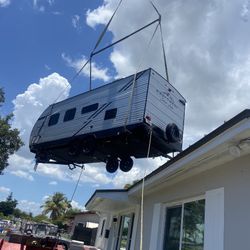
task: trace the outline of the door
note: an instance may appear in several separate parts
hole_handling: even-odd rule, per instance
[[[134,214],[130,214],[128,215],[124,215],[120,217],[120,222],[118,234],[116,248],[116,250],[129,250],[130,248],[131,241],[133,228]]]

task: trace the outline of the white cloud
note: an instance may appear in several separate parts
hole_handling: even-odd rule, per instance
[[[91,10],[87,10],[86,17],[86,21],[88,25],[94,28],[96,25],[101,24],[106,24],[110,18],[112,14],[112,11],[104,5],[105,6],[101,6],[96,9],[92,11]]]
[[[71,205],[73,209],[78,209],[82,211],[87,209],[84,208],[86,207],[82,205],[81,205],[76,201],[72,200]]]
[[[102,68],[99,66],[94,62],[92,62],[92,76],[94,80],[97,79],[98,79],[102,80],[106,82],[110,80],[111,78],[108,74],[108,69],[106,68]],[[87,59],[83,56],[82,58],[78,59],[73,59],[63,53],[62,56],[63,60],[67,63],[67,65],[75,69],[76,72],[78,72],[87,61]],[[85,76],[89,76],[89,69],[90,71],[89,64],[82,70],[81,74],[82,74]]]
[[[22,170],[16,170],[14,171],[10,171],[11,174],[19,177],[22,178],[26,179],[30,181],[34,181],[34,179],[32,175]]]
[[[40,12],[44,12],[47,6],[48,7],[53,6],[55,2],[55,0],[33,0],[33,8],[38,11]]]
[[[58,184],[57,181],[51,181],[50,180],[49,185],[54,185],[54,186]]]
[[[11,189],[3,186],[0,186],[0,193],[9,194],[11,191]]]
[[[41,204],[33,201],[24,200],[20,200],[19,202],[18,200],[18,204],[17,207],[21,210],[25,212],[30,213],[30,212],[34,215],[40,214],[42,212],[41,207],[40,209]]]
[[[122,172],[123,171],[118,170],[117,174],[114,176],[112,184],[117,188],[123,188],[127,184],[131,184],[134,182],[133,181],[142,179],[145,176],[160,166],[164,164],[167,160],[166,158],[162,157],[158,157],[154,159],[138,159],[134,161],[134,165],[130,172],[126,173]]]
[[[6,200],[7,196],[11,193],[11,189],[7,187],[1,186],[0,187],[0,201],[5,200]]]
[[[241,15],[243,19],[243,20],[247,22],[249,18],[250,1],[250,0],[248,0],[243,4],[242,8]]]
[[[6,6],[10,5],[11,1],[9,0],[0,0],[0,7],[8,7]]]
[[[75,29],[80,29],[80,16],[78,15],[74,15],[72,18],[72,24]]]
[[[187,100],[185,128],[185,146],[189,145],[245,108],[249,107],[250,89],[249,83],[250,75],[249,65],[250,55],[250,44],[246,43],[250,38],[249,26],[247,22],[249,14],[250,0],[223,1],[207,0],[203,1],[195,0],[188,1],[176,0],[159,0],[156,5],[162,14],[162,23],[171,83],[180,91]],[[110,58],[119,76],[131,74],[137,69],[140,59],[144,56],[144,62],[141,68],[152,67],[164,76],[164,70],[159,35],[157,34],[150,48],[146,50],[147,42],[152,34],[153,29],[148,29],[118,45],[111,54]],[[137,1],[127,0],[121,6],[109,29],[112,33],[114,41],[157,18],[157,14],[149,4],[142,0]],[[102,18],[108,13],[113,12],[117,4],[117,0],[106,0],[103,4],[93,11],[87,11],[86,23],[92,27],[106,23],[107,19]]]
[[[9,166],[6,170],[10,173],[19,177],[29,179],[27,180],[33,181],[34,180],[33,176],[34,172],[33,168],[34,164],[34,155],[30,153],[29,148],[29,136],[32,128],[38,118],[45,109],[48,106],[55,101],[56,98],[61,94],[57,101],[65,99],[69,94],[70,86],[67,80],[58,74],[54,73],[46,77],[40,79],[38,83],[34,83],[29,85],[27,89],[24,93],[18,95],[13,102],[14,106],[14,110],[13,112],[14,116],[12,126],[19,129],[21,134],[22,139],[25,144],[16,154],[12,155],[9,159]]]

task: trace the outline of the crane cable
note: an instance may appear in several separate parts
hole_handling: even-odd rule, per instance
[[[135,89],[137,75],[140,69],[144,58],[146,53],[144,53],[141,58],[136,71],[133,77],[133,80],[131,93],[129,99],[128,111],[125,118],[125,121],[124,126],[126,130],[127,123],[131,112],[132,106],[132,101],[134,93],[134,89]],[[158,23],[148,43],[146,49],[147,52],[149,48],[155,35],[157,30],[159,26],[159,23]]]
[[[109,21],[104,28],[97,41],[94,47],[94,48],[91,53],[89,58],[77,72],[73,76],[69,81],[65,87],[62,91],[54,101],[53,103],[57,102],[58,100],[70,85],[70,83],[74,83],[73,82],[80,74],[87,65],[87,64],[91,63],[93,54],[101,42],[109,26],[118,10],[123,0],[120,0],[116,8]],[[91,73],[91,64],[90,66],[90,75]],[[90,77],[91,79],[91,76]]]
[[[74,190],[71,197],[70,202],[71,203],[72,202],[77,189],[82,175],[84,168],[85,170],[84,164],[81,168],[81,169],[77,182]]]

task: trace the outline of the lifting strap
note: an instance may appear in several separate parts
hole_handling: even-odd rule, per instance
[[[145,184],[146,170],[144,170],[144,174],[142,180],[141,196],[140,213],[140,250],[143,250],[143,241],[144,223],[144,194]],[[150,129],[149,140],[147,154],[147,159],[150,155],[151,146],[152,140],[152,129]]]
[[[136,81],[137,75],[141,67],[143,60],[145,56],[145,54],[143,54],[141,58],[136,71],[133,77],[133,81],[131,93],[129,99],[128,111],[126,115],[124,126],[125,130],[126,129],[127,123],[131,113],[132,107],[132,101],[134,93]],[[158,23],[147,45],[146,51],[148,51],[149,48],[155,35],[157,30],[159,26],[159,23]]]

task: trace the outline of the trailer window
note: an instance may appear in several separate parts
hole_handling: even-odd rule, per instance
[[[64,121],[63,119],[64,122],[69,121],[74,119],[76,111],[76,108],[71,108],[73,109],[70,109],[66,111],[64,117]]]
[[[96,104],[89,105],[82,108],[81,113],[82,114],[88,113],[94,111],[98,109],[99,104],[98,103],[94,103]]]
[[[113,108],[115,109],[110,109],[105,112],[105,115],[104,120],[114,119],[116,116],[117,112],[117,108]]]
[[[48,123],[48,126],[52,126],[57,124],[59,119],[60,114],[58,113],[54,113],[56,114],[51,115]]]

